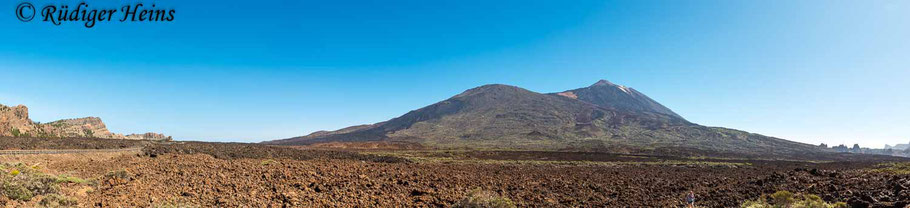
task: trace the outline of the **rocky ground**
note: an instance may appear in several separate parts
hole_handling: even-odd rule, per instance
[[[583,153],[510,152],[506,153],[464,152],[432,152],[410,158],[403,156],[416,154],[387,154],[306,150],[239,144],[186,143],[154,146],[139,154],[105,153],[80,155],[1,156],[0,163],[25,163],[51,175],[72,175],[91,182],[61,184],[62,194],[74,198],[80,207],[154,207],[158,206],[197,207],[367,207],[384,206],[407,207],[443,207],[452,205],[474,190],[484,190],[507,197],[520,207],[681,207],[684,194],[691,190],[698,194],[698,204],[707,207],[728,207],[781,190],[818,195],[828,201],[844,201],[855,207],[904,207],[910,204],[910,175],[876,171],[870,162],[811,163],[801,162],[762,161],[701,162],[630,156],[601,156]],[[40,195],[30,201],[0,200],[6,207],[33,206],[42,199]],[[416,159],[428,157],[449,158],[444,160]]]

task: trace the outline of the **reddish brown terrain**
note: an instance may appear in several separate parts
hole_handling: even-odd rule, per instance
[[[781,190],[819,195],[825,200],[846,202],[853,207],[906,207],[910,202],[910,175],[877,170],[876,162],[864,161],[842,162],[807,162],[659,157],[592,153],[505,151],[433,150],[335,151],[266,146],[262,145],[189,142],[183,143],[134,143],[145,148],[140,152],[99,153],[60,155],[0,155],[0,164],[24,163],[43,173],[56,176],[65,175],[86,179],[84,183],[60,183],[60,194],[73,199],[78,207],[154,207],[159,206],[196,207],[369,207],[382,206],[405,207],[445,207],[453,205],[473,191],[482,190],[508,198],[519,207],[682,207],[684,194],[690,190],[698,194],[698,205],[706,207],[729,207]],[[89,146],[61,141],[53,145],[58,148],[119,148],[126,145],[120,140],[86,140]],[[36,206],[48,196],[38,195],[26,201],[0,197],[0,203],[7,207]],[[25,146],[19,149],[47,149],[34,146]],[[873,158],[877,161],[898,160],[894,158]],[[2,138],[14,144],[17,138]]]

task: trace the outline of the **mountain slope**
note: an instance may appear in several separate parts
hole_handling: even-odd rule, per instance
[[[398,141],[413,142],[437,148],[507,148],[569,150],[588,150],[627,153],[679,152],[704,152],[721,154],[756,155],[791,155],[823,151],[813,146],[736,130],[701,126],[687,121],[667,108],[637,91],[602,80],[592,86],[558,93],[543,94],[508,85],[486,85],[468,90],[451,98],[411,112],[385,122],[369,125],[364,125],[333,132],[319,132],[306,136],[266,142],[271,144],[295,145],[328,142],[371,141]]]

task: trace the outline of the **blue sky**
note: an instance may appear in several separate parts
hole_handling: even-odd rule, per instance
[[[7,105],[27,104],[35,121],[88,116],[100,116],[112,131],[126,133],[153,131],[188,140],[254,142],[303,135],[315,131],[383,121],[433,103],[479,85],[497,83],[520,86],[537,92],[555,92],[587,86],[601,78],[638,89],[691,121],[705,125],[729,127],[807,143],[854,144],[869,146],[910,142],[910,40],[910,2],[904,1],[387,1],[315,1],[265,0],[257,1],[155,1],[158,8],[175,8],[175,21],[163,23],[133,22],[100,22],[91,29],[74,22],[56,26],[42,21],[20,22],[12,11],[20,1],[0,2],[0,25],[0,103]],[[134,1],[86,1],[90,8],[116,8]],[[39,7],[52,1],[30,1]],[[74,5],[78,1],[54,1]]]

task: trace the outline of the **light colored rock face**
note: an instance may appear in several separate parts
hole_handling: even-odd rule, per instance
[[[94,138],[117,139],[148,140],[171,140],[171,137],[155,133],[136,134],[124,135],[110,132],[100,118],[94,117],[90,117],[71,119],[65,119],[43,124],[39,124],[34,122],[28,118],[28,108],[22,105],[11,107],[0,105],[0,136],[25,137],[81,137]]]
[[[115,138],[115,135],[108,131],[100,118],[94,117],[85,117],[87,118],[67,119],[47,123],[42,125],[45,133],[61,137],[86,137],[109,138]]]
[[[28,117],[28,107],[21,105],[15,107],[11,107],[0,105],[0,136],[12,136],[28,132],[33,132],[38,129],[38,125],[31,121]]]
[[[164,140],[169,141],[173,139],[169,136],[168,136],[161,134],[149,132],[150,133],[138,134],[131,134],[124,136],[124,139],[139,140]]]

